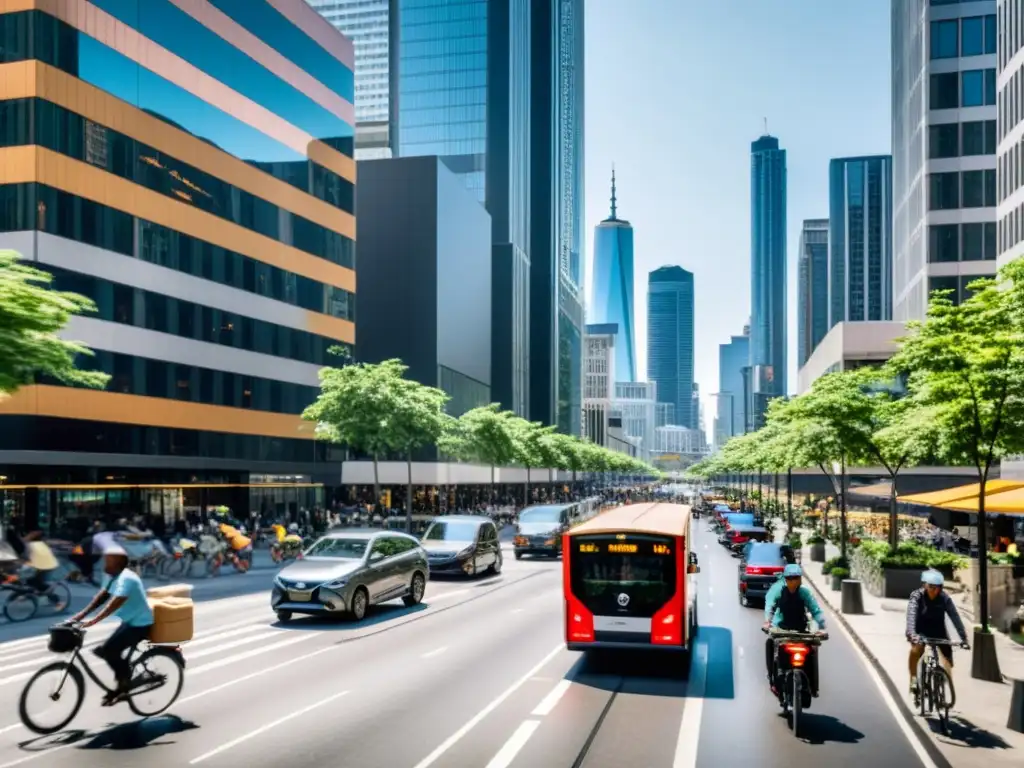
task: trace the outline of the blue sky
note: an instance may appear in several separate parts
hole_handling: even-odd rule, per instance
[[[789,389],[796,388],[796,259],[801,220],[828,216],[827,175],[830,157],[890,153],[890,0],[587,0],[585,89],[586,233],[588,268],[593,246],[593,227],[608,214],[611,165],[617,167],[619,215],[635,227],[638,375],[646,374],[646,285],[648,272],[664,264],[678,264],[696,274],[695,370],[705,402],[707,430],[712,430],[713,404],[708,397],[718,386],[718,345],[741,330],[750,313],[749,144],[763,132],[764,118],[788,155]]]

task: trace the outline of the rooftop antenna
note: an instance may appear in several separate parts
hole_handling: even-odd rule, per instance
[[[764,135],[766,136],[770,135],[768,129],[768,120],[766,116],[764,119],[763,117],[764,123]]]
[[[616,192],[615,167],[613,162],[612,166],[611,189],[611,213],[610,218],[614,221],[617,217]]]

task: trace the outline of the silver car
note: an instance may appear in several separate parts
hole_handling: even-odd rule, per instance
[[[350,615],[358,621],[364,618],[369,606],[400,598],[408,607],[422,602],[429,574],[427,555],[416,539],[403,533],[375,531],[331,533],[319,539],[295,562],[282,569],[275,578],[270,604],[281,622],[289,621],[294,614],[323,615]]]

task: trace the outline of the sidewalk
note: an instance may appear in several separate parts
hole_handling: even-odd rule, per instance
[[[956,650],[953,677],[956,694],[956,704],[950,715],[950,736],[943,735],[934,717],[924,719],[915,711],[912,715],[917,730],[926,734],[954,768],[966,767],[1024,765],[1024,735],[1006,728],[1012,690],[1011,683],[996,684],[974,679],[971,675],[970,652]],[[863,589],[864,615],[845,615],[840,613],[840,593],[832,591],[830,578],[821,573],[821,563],[811,563],[809,547],[805,547],[802,556],[805,578],[850,632],[881,674],[899,693],[906,715],[912,703],[909,696],[908,645],[905,639],[906,600],[878,598]],[[996,633],[997,653],[1004,678],[1024,678],[1024,646],[1017,645],[1001,634]],[[829,542],[826,551],[826,559],[839,555],[838,548]],[[971,639],[972,625],[966,616],[965,625]],[[950,637],[956,638],[956,631],[949,626]]]

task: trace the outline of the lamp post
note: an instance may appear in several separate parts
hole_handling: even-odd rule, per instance
[[[845,562],[847,555],[847,511],[845,493],[845,452],[840,462],[833,462],[833,469],[839,478],[839,487],[838,492],[840,499],[840,554]]]

